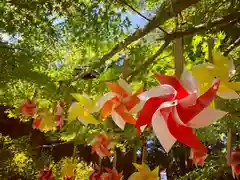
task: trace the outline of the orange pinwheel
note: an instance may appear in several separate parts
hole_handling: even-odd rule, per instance
[[[96,152],[96,154],[102,158],[106,156],[110,156],[111,154],[109,150],[111,146],[111,138],[108,137],[103,134],[99,134],[94,141],[92,145],[92,153]]]
[[[136,120],[131,113],[136,113],[138,110],[138,106],[136,106],[140,103],[140,99],[137,96],[144,90],[142,89],[138,90],[136,93],[132,94],[132,91],[130,87],[127,83],[127,82],[121,79],[117,83],[113,83],[107,82],[107,86],[113,91],[104,95],[103,97],[98,100],[97,105],[101,110],[101,116],[102,118],[106,118],[110,115],[112,115],[112,118],[116,125],[122,129],[124,129],[125,123],[134,124],[136,123]]]

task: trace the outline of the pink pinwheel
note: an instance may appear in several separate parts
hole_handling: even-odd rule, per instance
[[[59,101],[56,109],[55,117],[57,122],[57,126],[61,129],[63,125],[64,115],[64,104],[61,100],[60,103]]]
[[[160,81],[161,85],[139,95],[139,98],[146,101],[142,109],[139,113],[138,119],[135,126],[140,132],[140,128],[143,126],[152,124],[153,130],[166,152],[168,152],[177,140],[189,147],[203,152],[207,152],[207,148],[202,144],[195,134],[192,128],[199,128],[207,126],[216,120],[226,115],[226,112],[206,107],[214,100],[220,82],[216,78],[213,82],[213,85],[202,95],[198,98],[198,90],[193,79],[186,70],[183,74],[183,82],[187,89],[185,89],[181,83],[173,76],[161,75],[154,76]]]

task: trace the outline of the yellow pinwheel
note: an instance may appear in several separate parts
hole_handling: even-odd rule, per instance
[[[218,96],[224,99],[239,99],[239,95],[234,91],[240,91],[240,82],[229,82],[229,76],[232,72],[233,70],[231,67],[231,61],[226,57],[222,56],[220,52],[213,52],[213,63],[206,63],[199,65],[196,66],[192,68],[192,73],[193,75],[196,79],[200,88],[200,94],[202,94],[207,91],[212,84],[212,82],[215,77],[219,79],[220,81],[220,85],[218,91]]]
[[[92,124],[97,124],[99,123],[94,117],[91,113],[96,112],[97,110],[96,103],[90,99],[87,95],[81,95],[77,93],[73,93],[71,94],[78,102],[73,103],[69,109],[68,117],[68,121],[71,121],[77,119],[82,123],[85,125]]]
[[[38,117],[37,119],[39,120],[39,124],[37,128],[38,129],[43,132],[54,131],[56,130],[56,124],[55,117],[48,109],[44,109],[38,113]]]
[[[159,167],[155,168],[152,172],[150,169],[147,165],[143,163],[142,165],[134,163],[133,164],[139,172],[136,172],[131,175],[128,180],[157,180],[159,179],[158,175],[159,171]]]
[[[62,175],[63,177],[67,176],[70,177],[75,176],[75,172],[76,164],[72,162],[72,159],[70,158],[65,158],[62,163]]]

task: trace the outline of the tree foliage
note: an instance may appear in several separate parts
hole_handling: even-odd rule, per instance
[[[32,119],[21,116],[19,109],[20,104],[26,99],[31,98],[36,90],[38,106],[42,108],[54,109],[58,100],[64,100],[68,109],[73,100],[70,93],[87,93],[94,99],[101,97],[107,90],[104,82],[115,81],[122,76],[124,67],[122,57],[127,56],[129,64],[127,78],[134,90],[144,86],[147,89],[159,83],[151,76],[156,73],[174,75],[174,69],[173,40],[178,37],[184,37],[184,48],[185,66],[189,69],[194,65],[202,63],[207,60],[208,54],[207,39],[214,38],[214,49],[220,51],[233,60],[236,68],[236,73],[232,80],[239,81],[240,47],[239,33],[240,7],[240,1],[234,0],[160,0],[115,0],[37,0],[33,1],[18,0],[2,0],[0,4],[0,98],[1,105],[10,107],[7,111],[8,116],[20,119],[25,123],[31,123]],[[150,137],[152,143],[148,153],[147,161],[151,168],[160,164],[162,168],[167,169],[169,179],[222,179],[231,178],[229,169],[226,165],[226,137],[229,125],[233,126],[233,148],[239,144],[239,100],[223,100],[218,98],[216,103],[220,109],[230,112],[227,116],[208,127],[197,131],[203,143],[209,145],[210,153],[206,163],[203,167],[195,168],[188,159],[189,155],[189,150],[178,143],[168,156],[163,152],[160,144],[153,138],[151,129],[145,132],[141,137],[137,136],[134,127],[129,124],[122,132],[110,119],[96,126],[84,126],[77,120],[66,124],[61,131],[47,132],[44,137],[51,142],[59,141],[76,145],[89,145],[96,134],[103,131],[112,136],[121,152],[119,156],[127,157],[134,148],[141,149],[144,137]],[[0,161],[0,179],[10,179],[16,177],[28,179],[34,179],[39,167],[34,158],[36,151],[31,144],[31,134],[13,139],[6,135],[1,136]],[[148,21],[144,27],[132,28],[135,22],[129,18],[128,12]],[[78,164],[78,179],[88,178],[89,164]],[[55,164],[54,175],[60,178],[60,170],[61,162],[50,161]],[[47,154],[42,153],[40,157],[48,159],[52,154],[48,151]],[[94,73],[94,78],[87,76]],[[98,118],[98,113],[93,115]]]

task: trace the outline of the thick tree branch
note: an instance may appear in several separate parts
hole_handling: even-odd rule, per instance
[[[148,67],[148,66],[152,64],[154,60],[158,57],[169,44],[168,40],[167,42],[166,40],[165,42],[157,51],[154,55],[149,58],[143,63],[142,67],[144,67],[145,71]],[[128,82],[130,82],[134,76],[135,76],[140,72],[143,70],[140,68],[132,72],[130,76],[129,77]]]
[[[152,21],[151,20],[142,14],[133,7],[130,5],[124,0],[118,0],[120,3],[127,6],[133,11],[143,18],[148,21]],[[157,28],[159,29],[166,34],[168,34],[163,28],[159,27]]]
[[[136,30],[133,34],[129,36],[118,44],[111,50],[109,52],[102,56],[99,63],[102,64],[107,60],[112,57],[117,53],[124,49],[126,47],[133,42],[141,38],[156,28],[161,25],[166,21],[171,18],[175,16],[174,15],[172,12],[172,7],[174,10],[175,14],[177,14],[179,13],[186,8],[198,2],[200,0],[173,0],[173,4],[172,5],[168,4],[169,5],[163,4],[162,4],[160,9],[157,14],[144,28]]]
[[[202,24],[188,29],[184,31],[178,31],[171,34],[169,34],[164,37],[158,40],[168,40],[170,41],[177,38],[181,37],[188,36],[204,31],[209,30],[213,31],[219,28],[223,27],[232,23],[234,23],[240,20],[240,12],[236,12],[236,13],[231,14],[224,17],[216,20],[207,24]]]

